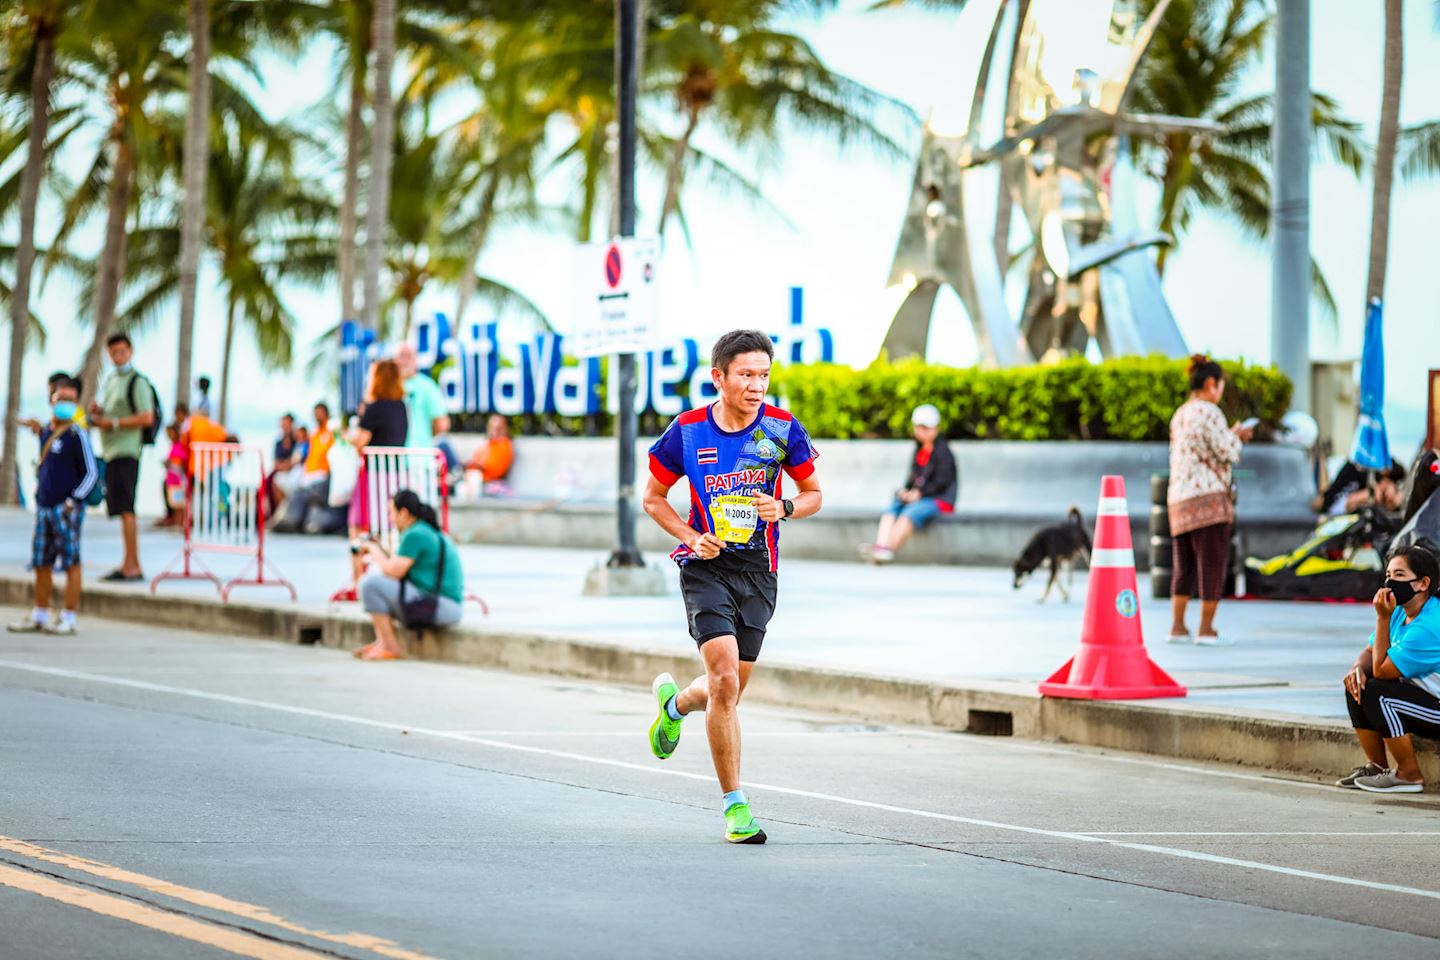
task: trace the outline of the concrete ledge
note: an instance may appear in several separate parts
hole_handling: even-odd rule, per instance
[[[611,548],[615,534],[615,504],[598,502],[487,498],[477,502],[457,502],[451,508],[451,532],[460,542],[553,547],[582,547],[599,550]],[[913,539],[897,557],[900,563],[1011,566],[1037,529],[1064,521],[1066,507],[1051,511],[1021,510],[970,510],[963,508],[941,517]],[[856,545],[873,541],[881,508],[827,507],[819,516],[787,524],[782,531],[782,554],[797,558],[860,562]],[[1289,516],[1242,516],[1240,527],[1247,555],[1268,557],[1291,551],[1311,534],[1316,518],[1302,513]],[[1131,532],[1138,568],[1145,571],[1149,563],[1149,505],[1131,506]],[[637,526],[638,546],[648,553],[667,553],[676,542],[643,518]],[[1092,505],[1080,505],[1093,530]],[[685,504],[676,504],[683,516]]]
[[[1185,759],[1243,764],[1267,769],[1326,774],[1348,771],[1360,755],[1346,723],[1280,714],[1256,714],[1218,708],[1196,709],[1184,700],[1125,702],[1040,698],[1034,684],[978,681],[953,685],[912,678],[865,675],[767,661],[746,692],[752,701],[876,721],[934,726],[942,729],[1043,739]],[[682,676],[697,669],[694,654],[626,647],[542,633],[466,627],[411,637],[410,648],[414,658],[501,670],[643,686],[663,670]],[[89,616],[235,635],[351,650],[373,639],[368,618],[356,608],[276,607],[204,597],[159,596],[126,588],[88,585],[81,608]],[[27,607],[33,602],[29,579],[0,576],[0,605]],[[1421,765],[1431,782],[1440,782],[1440,753],[1421,749]]]

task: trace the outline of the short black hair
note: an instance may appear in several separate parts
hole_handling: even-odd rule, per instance
[[[330,414],[330,410],[327,404],[323,401],[317,401],[314,405],[313,409],[318,410],[323,410],[328,417]]]
[[[1189,388],[1194,392],[1204,388],[1205,383],[1212,378],[1218,381],[1225,379],[1222,365],[1203,354],[1194,354],[1190,359],[1188,367]]]
[[[184,419],[190,412],[188,404],[184,402],[177,402],[174,407],[177,418]]]
[[[765,352],[773,361],[774,353],[773,342],[768,334],[754,329],[737,329],[729,332],[718,338],[712,349],[712,367],[728,373],[728,367],[735,357],[741,354],[753,352]]]
[[[1391,556],[1391,560],[1403,558],[1416,578],[1429,578],[1428,594],[1433,597],[1440,593],[1440,562],[1433,553],[1424,547],[1416,544],[1399,549]]]
[[[50,378],[49,387],[51,395],[61,388],[74,390],[77,394],[81,392],[81,385],[79,380],[66,374],[58,374]]]
[[[70,374],[64,371],[55,371],[48,377],[47,382],[49,386],[53,389],[56,384],[62,381],[73,379]]]
[[[295,418],[294,413],[287,412],[281,415],[282,420],[288,419],[294,422]]]
[[[198,378],[198,385],[201,391],[208,391],[211,386],[211,379],[207,376],[202,376]]]
[[[133,345],[127,334],[123,332],[117,332],[111,334],[106,341],[106,347],[108,348],[120,343],[122,343],[133,349]]]

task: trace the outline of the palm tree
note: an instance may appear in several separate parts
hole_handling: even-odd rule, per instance
[[[397,144],[389,222],[390,252],[387,263],[394,284],[387,304],[402,309],[400,337],[408,337],[413,324],[415,302],[430,282],[460,286],[466,298],[479,296],[498,308],[515,307],[548,328],[543,314],[527,298],[502,283],[476,273],[477,237],[481,245],[492,224],[507,211],[497,208],[498,178],[495,164],[477,164],[471,139],[452,134],[418,134],[411,143],[403,132]]]
[[[393,144],[394,114],[391,91],[393,61],[395,50],[396,0],[375,0],[374,19],[375,70],[372,100],[374,117],[371,141],[371,158],[368,189],[365,268],[363,277],[364,293],[362,325],[371,330],[377,329],[380,309],[380,274],[385,242],[384,231],[388,209]]]
[[[105,130],[101,146],[80,185],[68,199],[52,256],[64,253],[67,238],[103,202],[106,212],[103,244],[99,258],[93,303],[94,335],[81,369],[84,401],[94,397],[105,340],[113,333],[126,261],[127,225],[140,155],[152,149],[154,132],[148,116],[160,94],[180,89],[183,73],[168,46],[185,31],[185,20],[172,5],[161,0],[130,0],[122,4],[90,2],[74,20],[74,28],[60,35],[58,49],[69,78],[81,88],[94,120]]]
[[[665,187],[656,230],[662,237],[669,218],[677,210],[691,141],[702,119],[708,118],[733,144],[746,147],[773,147],[783,126],[822,133],[843,146],[852,141],[863,141],[899,158],[906,150],[885,128],[884,119],[903,134],[912,131],[917,120],[909,108],[829,69],[801,37],[775,29],[772,23],[781,5],[774,0],[725,0],[667,18],[649,41],[647,89],[669,89],[684,125],[665,168]]]
[[[1373,174],[1372,215],[1366,286],[1366,300],[1379,299],[1383,302],[1388,252],[1390,207],[1399,129],[1400,92],[1403,75],[1403,0],[1385,0],[1385,20],[1382,100]]]
[[[1134,140],[1138,167],[1156,180],[1161,188],[1157,227],[1179,241],[1196,213],[1204,208],[1231,217],[1246,234],[1262,239],[1268,232],[1271,195],[1269,168],[1274,107],[1272,94],[1236,97],[1248,71],[1260,56],[1275,18],[1264,0],[1174,0],[1160,23],[1136,81],[1131,104],[1134,111],[1210,119],[1220,125],[1224,132],[1209,137],[1185,132],[1168,134],[1159,140]],[[1358,176],[1366,165],[1367,149],[1361,137],[1359,124],[1341,116],[1333,98],[1313,93],[1312,120],[1317,146],[1325,146],[1333,158]],[[1336,315],[1335,301],[1324,278],[1312,259],[1312,288],[1318,302],[1332,317]],[[1156,268],[1163,272],[1169,249],[1160,248]],[[1140,13],[1146,16],[1160,0],[1144,0]]]
[[[212,116],[203,236],[205,247],[214,257],[226,311],[218,401],[220,421],[227,422],[235,335],[242,321],[249,328],[265,370],[286,369],[292,363],[294,320],[280,293],[285,282],[316,284],[333,272],[334,240],[321,225],[334,221],[335,205],[295,175],[294,151],[301,137],[285,126],[255,125],[230,113]],[[126,330],[143,325],[157,316],[181,288],[182,280],[176,256],[183,240],[183,216],[132,231],[127,279],[138,291],[119,318]],[[170,154],[181,139],[178,123],[173,122],[165,144]]]
[[[193,331],[196,303],[196,277],[203,238],[210,125],[209,59],[210,55],[210,0],[188,0],[188,17],[191,43],[185,140],[183,160],[184,194],[180,255],[180,310],[175,398],[189,397]]]
[[[22,391],[23,360],[31,321],[29,307],[32,272],[36,251],[36,213],[41,177],[49,149],[46,142],[51,115],[50,90],[54,72],[55,42],[68,6],[60,0],[32,0],[18,7],[17,12],[24,20],[31,53],[27,157],[19,192],[20,218],[20,235],[15,257],[15,281],[10,295],[11,313],[11,330],[3,455],[0,455],[0,504],[18,503],[16,480],[17,435],[14,426],[19,416]]]

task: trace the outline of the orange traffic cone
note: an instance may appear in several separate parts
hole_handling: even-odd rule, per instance
[[[1186,690],[1149,659],[1143,640],[1132,542],[1123,476],[1104,476],[1101,487],[1080,651],[1038,688],[1044,696],[1092,699],[1135,699],[1186,695]]]

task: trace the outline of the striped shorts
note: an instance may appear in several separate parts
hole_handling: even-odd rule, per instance
[[[1346,691],[1344,695],[1354,729],[1379,731],[1385,739],[1395,739],[1412,733],[1431,739],[1440,739],[1440,700],[1421,687],[1405,681],[1370,678],[1367,682],[1359,705]]]
[[[31,569],[51,568],[66,571],[81,563],[81,535],[85,510],[82,505],[67,514],[63,505],[51,507],[38,507],[37,511],[32,549]]]

